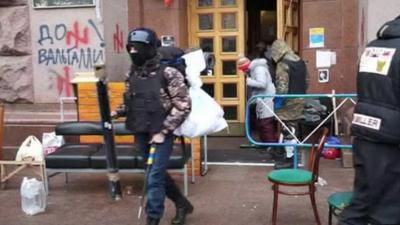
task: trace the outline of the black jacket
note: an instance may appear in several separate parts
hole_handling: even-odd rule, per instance
[[[356,136],[373,141],[387,143],[400,144],[400,18],[384,24],[379,30],[377,34],[377,39],[369,43],[366,48],[360,59],[359,71],[357,79],[357,87],[358,101],[355,108],[352,126],[352,133]]]

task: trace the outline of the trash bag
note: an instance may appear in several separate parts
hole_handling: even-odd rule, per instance
[[[61,146],[65,143],[63,136],[58,135],[57,136],[55,132],[44,132],[42,136],[42,140],[43,150],[45,155],[48,155],[54,152]]]
[[[24,177],[21,186],[20,190],[21,196],[21,203],[22,209],[26,214],[30,215],[34,215],[45,211],[47,198],[46,193],[43,182],[39,181],[35,178],[30,179],[26,177]]]

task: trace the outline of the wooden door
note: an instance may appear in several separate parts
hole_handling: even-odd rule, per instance
[[[297,53],[299,52],[299,14],[300,0],[277,0],[277,38],[280,39],[285,40],[292,49]]]
[[[190,47],[199,47],[206,51],[210,51],[215,54],[216,62],[215,68],[211,73],[202,75],[202,79],[204,83],[203,89],[213,97],[223,107],[225,114],[225,118],[229,121],[231,134],[243,134],[243,126],[245,114],[245,91],[244,76],[238,72],[236,62],[238,55],[245,52],[244,43],[245,45],[244,14],[244,0],[189,0],[188,8],[189,28],[189,43]]]

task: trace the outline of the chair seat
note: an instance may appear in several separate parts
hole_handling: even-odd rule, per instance
[[[275,170],[269,173],[268,175],[268,179],[273,182],[291,184],[306,184],[311,182],[312,178],[312,173],[309,171],[301,169],[281,169],[279,170]]]
[[[329,206],[342,210],[343,209],[350,204],[353,194],[353,192],[349,191],[351,192],[338,192],[330,195],[327,200]]]

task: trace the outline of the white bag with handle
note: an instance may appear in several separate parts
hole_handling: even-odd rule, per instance
[[[44,157],[43,151],[43,147],[41,143],[35,136],[31,135],[30,134],[23,142],[19,148],[17,153],[16,156],[16,161],[27,161],[31,160],[32,161],[36,161],[40,162],[43,161]]]
[[[191,138],[197,137],[217,132],[222,130],[228,126],[226,121],[224,118],[224,112],[221,106],[210,96],[202,89],[201,90],[202,83],[200,76],[201,71],[205,69],[206,65],[202,50],[196,50],[181,57],[185,59],[186,66],[186,78],[190,85],[189,91],[192,107],[190,113],[184,122],[174,132],[175,135]]]
[[[43,150],[45,155],[48,155],[56,151],[58,147],[59,147],[64,144],[64,140],[63,136],[59,135],[58,134],[57,136],[55,132],[44,132],[42,136],[42,140]]]
[[[204,91],[200,88],[196,87],[190,87],[189,92],[192,103],[192,107],[191,111],[189,115],[180,127],[177,128],[174,132],[175,135],[180,135],[191,138],[197,137],[218,132],[222,130],[228,126],[226,121],[223,117],[224,113],[221,106],[211,97]]]

